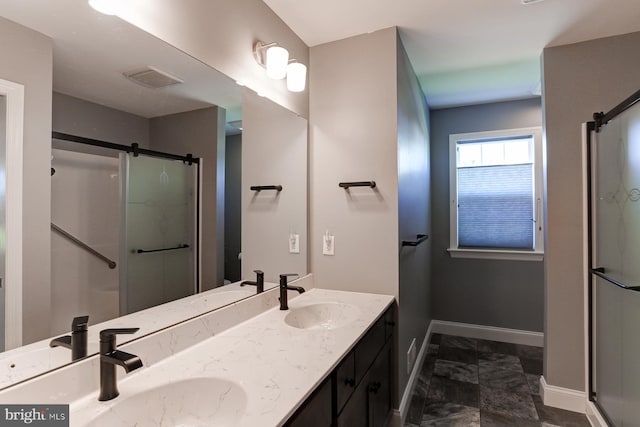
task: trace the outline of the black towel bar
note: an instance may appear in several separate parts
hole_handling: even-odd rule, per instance
[[[271,190],[275,190],[279,192],[283,190],[281,189],[284,188],[280,185],[266,185],[264,186],[252,186],[249,188],[253,191]]]
[[[417,246],[428,239],[429,237],[428,235],[424,234],[417,234],[416,236],[416,240],[414,241],[409,241],[403,240],[402,242],[402,246]]]
[[[166,251],[182,249],[191,247],[187,244],[181,244],[175,247],[157,249],[147,250],[139,249],[133,251],[136,253],[148,253]]]
[[[622,283],[612,278],[605,275],[605,268],[602,267],[598,268],[591,269],[591,273],[605,280],[610,283],[615,285],[623,289],[628,290],[640,292],[640,286],[629,286]]]
[[[346,189],[350,188],[351,187],[366,187],[375,188],[376,186],[376,182],[374,181],[361,181],[357,182],[341,182],[339,183],[339,187]]]

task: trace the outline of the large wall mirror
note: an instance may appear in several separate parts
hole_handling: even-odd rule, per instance
[[[53,338],[70,333],[73,317],[89,315],[89,356],[97,351],[97,332],[104,327],[148,325],[129,339],[135,339],[194,316],[254,295],[256,287],[240,286],[242,280],[255,280],[254,270],[264,270],[268,287],[282,273],[307,274],[307,125],[306,120],[240,86],[230,78],[117,17],[103,15],[91,9],[85,1],[65,2],[63,11],[59,2],[22,1],[0,1],[1,62],[7,63],[28,51],[53,69],[52,75],[39,74],[42,85],[33,85],[33,77],[21,79],[0,64],[0,79],[24,84],[26,92],[50,88],[51,112],[51,161],[51,177],[38,185],[51,188],[51,278],[43,283],[22,283],[21,346],[3,340],[12,323],[7,321],[0,335],[0,389],[71,362],[70,350],[49,345]],[[29,43],[45,38],[53,46],[49,52]],[[281,186],[281,190],[255,191],[252,186]],[[0,309],[3,319],[7,302],[0,293]],[[24,253],[24,263],[37,262]],[[16,285],[3,282],[3,289]],[[190,162],[187,153],[199,160]]]

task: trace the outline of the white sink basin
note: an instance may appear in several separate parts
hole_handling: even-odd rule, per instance
[[[85,425],[95,427],[101,426],[107,427],[159,427],[234,426],[238,424],[244,412],[247,402],[247,395],[240,386],[228,380],[212,378],[191,378],[148,389],[143,389],[132,395],[127,395],[124,387],[121,387],[121,394],[111,402],[102,402],[97,405],[111,405]]]
[[[292,327],[302,329],[324,329],[329,330],[342,327],[356,320],[359,313],[359,309],[352,305],[341,303],[325,302],[327,303],[317,303],[299,307],[290,308],[289,312],[284,319],[285,323]]]

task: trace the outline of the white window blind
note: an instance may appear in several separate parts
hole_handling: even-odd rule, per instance
[[[541,183],[541,154],[539,129],[520,129],[522,130],[486,132],[470,134],[451,135],[451,193],[452,199],[450,252],[478,251],[486,258],[488,252],[534,252],[539,255],[542,250],[542,225],[540,221],[540,200],[538,193]]]
[[[533,182],[533,164],[525,164],[458,168],[458,247],[503,248],[534,249],[534,236],[533,209],[534,205]]]

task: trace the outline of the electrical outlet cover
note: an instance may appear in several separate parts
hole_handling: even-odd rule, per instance
[[[335,252],[335,236],[331,235],[324,235],[323,238],[323,255],[326,255],[333,256]]]
[[[289,237],[289,253],[295,254],[300,253],[299,240],[299,234],[295,233],[291,233]]]

